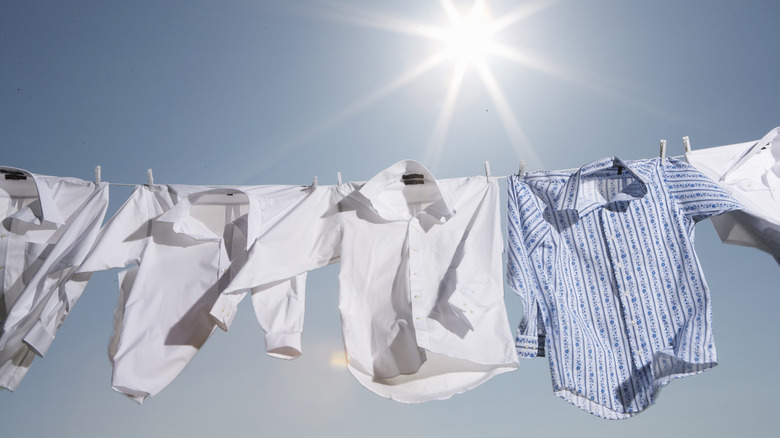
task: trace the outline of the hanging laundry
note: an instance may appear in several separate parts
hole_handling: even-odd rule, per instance
[[[119,273],[120,295],[115,315],[114,334],[108,351],[113,365],[112,387],[140,404],[146,397],[156,395],[176,378],[193,358],[217,326],[227,331],[236,313],[223,307],[212,316],[210,312],[223,291],[246,260],[247,249],[262,245],[261,234],[275,222],[275,216],[309,193],[309,189],[292,186],[221,187],[174,185],[138,186],[101,232],[95,247],[79,271],[88,272],[138,265]],[[266,350],[272,357],[291,359],[300,355],[304,312],[305,274],[240,291],[222,302],[234,307],[250,291],[257,318],[266,333]]]
[[[780,263],[780,127],[774,129],[757,142],[750,142],[690,151],[685,154],[687,161],[703,173],[716,181],[736,198],[745,205],[746,210],[730,212],[711,219],[723,243],[755,247],[769,253]]]
[[[97,185],[80,179],[38,175],[16,168],[0,167],[0,239],[0,368],[0,387],[14,390],[28,371],[36,355],[43,357],[54,340],[55,334],[82,293],[89,279],[89,274],[74,274],[94,243],[108,207],[108,184],[102,183]]]
[[[522,177],[508,176],[508,280],[523,302],[525,312],[518,329],[517,348],[520,357],[548,356],[554,394],[594,415],[610,419],[623,419],[635,415],[653,403],[661,387],[673,379],[701,372],[717,364],[712,328],[709,293],[693,246],[694,224],[711,216],[743,207],[724,190],[688,164],[675,159],[652,159],[625,163],[614,156],[587,164],[575,172],[533,172]]]
[[[339,305],[348,369],[364,387],[382,396],[408,404],[446,398],[477,386],[495,375],[517,369],[518,364],[503,299],[502,242],[499,212],[499,189],[495,178],[476,177],[436,180],[428,170],[415,161],[402,161],[381,172],[366,183],[352,183],[336,186],[320,186],[263,238],[275,243],[269,247],[254,246],[246,264],[224,293],[231,292],[340,261],[340,292]]]

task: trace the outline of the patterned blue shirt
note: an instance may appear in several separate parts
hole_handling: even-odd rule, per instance
[[[698,221],[742,206],[725,191],[690,165],[675,159],[651,159],[626,163],[613,156],[587,164],[576,172],[534,172],[523,177],[509,176],[508,229],[509,242],[508,275],[510,284],[523,301],[525,311],[515,340],[520,357],[548,356],[554,394],[591,413],[607,419],[630,418],[651,404],[661,387],[673,379],[699,373],[717,364],[713,339],[709,293],[693,246],[694,226]]]

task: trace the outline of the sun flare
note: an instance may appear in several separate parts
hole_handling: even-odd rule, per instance
[[[451,28],[445,31],[443,39],[447,47],[448,54],[453,57],[461,61],[474,62],[479,62],[488,54],[492,45],[489,12],[485,3],[478,2],[467,17],[463,18],[456,15],[451,17],[452,24]]]

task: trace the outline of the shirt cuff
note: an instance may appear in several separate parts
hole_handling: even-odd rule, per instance
[[[269,356],[286,360],[294,359],[302,354],[301,339],[301,332],[295,333],[269,333],[265,335],[266,347],[266,351]]]
[[[217,326],[224,331],[228,331],[236,315],[238,302],[243,298],[244,294],[237,295],[233,294],[228,295],[222,294],[217,299],[210,312],[210,314]]]
[[[34,325],[26,335],[23,340],[35,354],[41,357],[45,355],[52,343],[55,337],[53,333],[49,332],[40,321]]]
[[[455,311],[459,311],[469,322],[471,324],[472,330],[477,326],[486,313],[486,309],[484,307],[475,305],[472,297],[466,294],[473,293],[470,289],[464,293],[457,289],[450,297],[448,301]]]
[[[515,340],[517,353],[519,357],[527,358],[540,357],[544,357],[544,336],[537,336],[517,335]]]

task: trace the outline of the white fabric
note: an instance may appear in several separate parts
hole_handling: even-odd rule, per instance
[[[686,160],[703,173],[716,181],[747,208],[743,211],[732,211],[711,219],[723,243],[754,247],[772,254],[780,263],[780,127],[774,129],[757,142],[749,142],[697,150],[686,153]]]
[[[108,186],[104,183],[97,185],[79,179],[37,175],[21,169],[2,167],[0,171],[0,238],[0,363],[0,387],[14,390],[30,368],[35,355],[44,356],[52,343],[57,331],[82,293],[89,278],[89,274],[74,274],[94,243],[108,206]]]
[[[115,316],[115,330],[109,352],[113,365],[112,387],[141,404],[146,397],[156,395],[179,375],[217,326],[227,330],[235,315],[235,307],[248,291],[244,290],[215,306],[220,293],[230,282],[232,276],[246,260],[247,249],[262,244],[258,239],[266,228],[274,223],[274,217],[294,201],[307,196],[307,189],[293,186],[267,186],[215,188],[200,186],[139,186],[102,231],[94,248],[81,270],[87,272],[138,265],[119,274],[120,297]],[[251,290],[256,316],[267,335],[266,351],[273,356],[289,360],[300,355],[304,312],[305,274],[271,284],[259,285]],[[214,306],[214,315],[209,314]]]
[[[310,197],[304,199],[262,238],[268,245],[254,247],[245,266],[226,290],[231,292],[310,270],[340,260],[340,308],[348,369],[368,389],[382,396],[408,403],[448,398],[478,385],[495,375],[517,369],[518,362],[503,300],[502,254],[503,249],[499,213],[499,194],[497,180],[480,177],[437,180],[419,162],[402,161],[383,171],[367,182],[317,187]],[[423,174],[424,184],[406,185],[401,181],[404,174]]]

